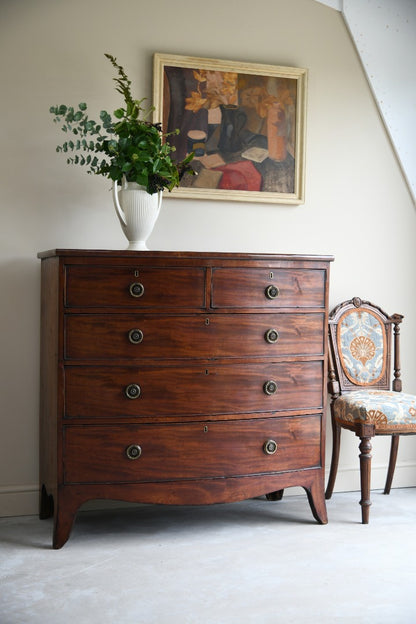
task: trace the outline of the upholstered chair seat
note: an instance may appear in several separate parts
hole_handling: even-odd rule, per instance
[[[333,408],[335,417],[340,424],[354,424],[365,423],[374,425],[376,433],[380,434],[409,433],[416,433],[416,395],[379,390],[358,390],[340,396],[334,401]]]

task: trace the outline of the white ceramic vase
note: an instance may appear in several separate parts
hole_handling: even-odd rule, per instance
[[[134,182],[126,182],[124,179],[121,187],[114,181],[113,192],[113,197],[115,209],[124,233],[129,242],[127,249],[132,250],[147,250],[146,242],[152,231],[159,215],[162,199],[162,192],[150,194],[141,186]]]

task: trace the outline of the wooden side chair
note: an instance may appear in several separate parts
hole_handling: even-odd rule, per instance
[[[338,467],[341,428],[349,429],[359,437],[361,489],[362,524],[369,523],[371,460],[371,438],[376,435],[392,435],[387,478],[384,493],[390,493],[396,461],[400,434],[416,434],[416,396],[402,393],[399,340],[402,315],[396,314],[389,316],[379,307],[356,297],[337,305],[329,315],[329,388],[333,438],[332,458],[329,478],[325,496],[329,500],[332,495]],[[393,382],[391,387],[391,374],[392,354],[393,358]],[[392,342],[392,328],[395,337]]]

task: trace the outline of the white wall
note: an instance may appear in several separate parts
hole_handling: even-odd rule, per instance
[[[0,317],[1,337],[0,360],[0,514],[37,513],[39,338],[39,263],[35,253],[48,248],[125,248],[125,242],[112,207],[109,182],[68,167],[54,149],[60,138],[48,112],[50,104],[87,102],[92,110],[115,109],[120,102],[112,84],[112,69],[103,54],[111,51],[127,69],[139,96],[152,97],[152,56],[155,51],[309,68],[306,179],[306,203],[299,207],[248,203],[181,200],[167,197],[149,245],[158,249],[310,253],[334,254],[330,298],[330,306],[356,295],[375,301],[391,312],[404,313],[402,362],[404,389],[416,393],[416,296],[414,284],[416,214],[409,192],[380,118],[361,65],[340,13],[311,0],[265,0],[254,7],[250,1],[153,0],[147,3],[134,0],[71,0],[3,0],[0,7],[1,120],[0,185]],[[345,432],[338,488],[358,489],[357,439]],[[410,437],[402,442],[395,485],[416,485],[416,438]],[[374,444],[374,487],[382,486],[387,458],[387,440],[377,439]]]

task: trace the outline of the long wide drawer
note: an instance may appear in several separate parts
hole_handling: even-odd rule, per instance
[[[324,315],[320,313],[289,314],[218,314],[190,316],[170,316],[70,314],[65,316],[65,358],[70,359],[157,358],[195,358],[250,357],[257,356],[274,357],[282,355],[323,355]]]
[[[169,425],[69,426],[64,429],[64,477],[66,483],[134,482],[227,477],[306,469],[320,465],[321,416],[314,415],[305,417],[283,418],[271,418],[243,421],[175,424]]]
[[[241,364],[197,366],[147,367],[122,367],[66,366],[65,371],[65,414],[67,418],[99,418],[129,416],[134,417],[148,417],[176,415],[189,416],[200,414],[230,414],[310,409],[314,411],[323,407],[323,360],[312,361],[259,364]]]

